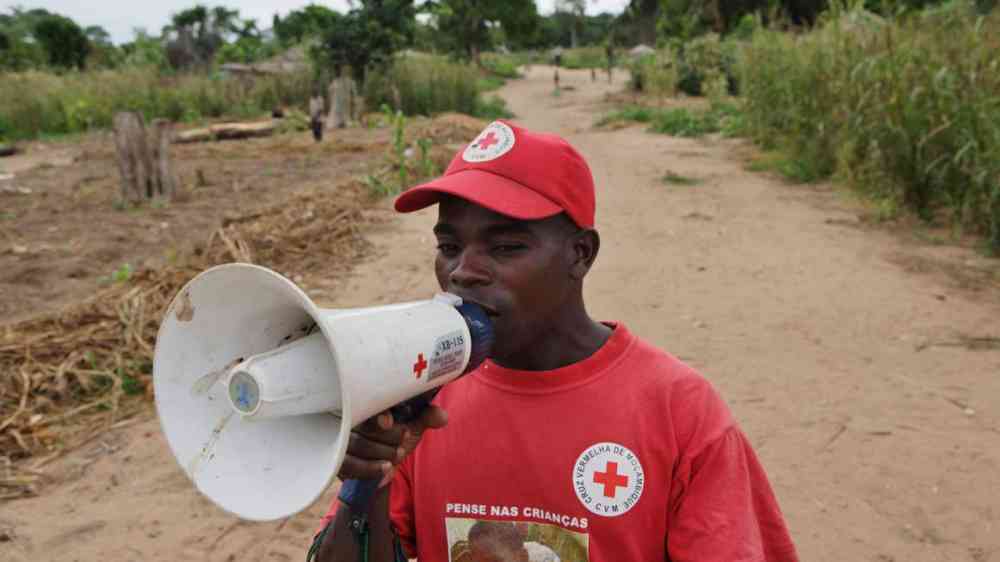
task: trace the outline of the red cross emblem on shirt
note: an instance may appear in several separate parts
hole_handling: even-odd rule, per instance
[[[415,374],[417,379],[421,378],[422,373],[428,366],[428,364],[424,358],[422,353],[420,353],[415,364],[413,366],[413,371]]]
[[[595,472],[593,478],[594,483],[604,485],[604,496],[608,498],[614,498],[618,487],[623,487],[628,485],[628,476],[617,474],[618,463],[609,461],[606,466],[606,472]]]
[[[500,142],[497,138],[495,134],[491,131],[476,144],[480,149],[485,150],[494,145]]]

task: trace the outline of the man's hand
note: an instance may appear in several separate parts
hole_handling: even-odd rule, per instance
[[[378,479],[384,484],[390,480],[396,467],[415,449],[426,429],[437,429],[447,425],[447,413],[439,406],[429,405],[416,420],[406,423],[397,423],[391,412],[385,411],[364,422],[353,431],[347,449],[347,453],[338,475],[341,480],[352,479]]]

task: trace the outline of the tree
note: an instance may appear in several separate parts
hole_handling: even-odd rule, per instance
[[[121,49],[124,56],[123,64],[131,66],[149,66],[167,70],[169,66],[164,45],[162,40],[149,34],[142,28],[134,29],[135,39],[131,42],[122,44]]]
[[[172,67],[181,68],[206,65],[213,60],[217,51],[230,37],[238,35],[241,29],[238,10],[221,7],[208,8],[199,4],[193,7],[174,14],[171,18],[171,23],[164,27],[163,36],[172,38],[166,45],[167,57]]]
[[[583,23],[585,16],[586,0],[557,0],[555,7],[556,13],[564,12],[572,15],[571,36],[570,46],[575,49],[578,45],[579,37],[582,31]]]
[[[338,13],[321,5],[310,4],[300,10],[292,11],[283,18],[275,15],[273,21],[273,29],[276,38],[282,46],[288,47],[299,43],[308,37],[320,35],[323,31],[337,25],[336,20],[342,16]]]
[[[335,76],[340,76],[345,69],[349,69],[357,83],[363,84],[367,70],[372,65],[386,64],[396,51],[412,41],[415,24],[415,11],[412,0],[362,0],[361,6],[353,9],[345,15],[332,20],[332,25],[321,32],[320,41],[311,49],[311,53],[318,66],[332,69]]]
[[[112,43],[110,34],[101,26],[88,26],[83,30],[90,43],[91,48],[87,60],[87,68],[110,68],[118,66],[124,59],[123,52]]]
[[[508,0],[504,2],[496,2],[488,0],[437,0],[424,3],[424,9],[429,12],[446,49],[454,52],[461,53],[480,65],[480,53],[492,46],[490,30],[491,26],[501,26],[504,36],[516,42],[531,35],[535,31],[539,18],[534,0]]]
[[[47,57],[43,47],[33,38],[33,28],[39,16],[47,16],[48,12],[41,10],[34,10],[27,12],[18,8],[12,8],[9,14],[0,14],[0,70],[20,71],[45,65]]]
[[[63,16],[51,14],[37,21],[34,30],[34,37],[43,47],[47,53],[48,63],[55,67],[84,69],[87,56],[91,49],[90,42],[80,27],[73,21]]]
[[[265,41],[258,29],[254,20],[243,20],[237,32],[238,38],[233,42],[225,44],[217,50],[216,61],[222,63],[236,62],[241,63],[252,63],[266,58],[275,54],[275,47],[273,43]]]
[[[657,37],[657,21],[661,8],[661,0],[636,0],[632,0],[627,9],[637,26],[637,31],[639,42],[651,46],[655,46]],[[662,0],[662,4],[665,5],[672,2],[676,4],[678,0]],[[679,0],[681,2],[692,3],[692,0]]]

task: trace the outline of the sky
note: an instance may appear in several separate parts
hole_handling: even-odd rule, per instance
[[[98,25],[104,27],[111,35],[115,43],[131,41],[134,28],[143,28],[152,33],[157,33],[169,20],[171,14],[195,5],[199,0],[163,0],[151,2],[142,0],[92,0],[85,2],[78,0],[0,0],[0,7],[4,13],[16,5],[28,9],[41,8],[70,17],[83,27]],[[242,18],[256,18],[260,29],[270,28],[273,14],[277,12],[282,15],[311,3],[321,4],[340,11],[347,10],[347,0],[200,0],[203,4],[210,6],[221,5],[239,9]],[[628,3],[628,0],[589,0],[587,4],[587,14],[595,14],[605,12],[620,13]],[[555,0],[535,0],[542,14],[552,12]]]

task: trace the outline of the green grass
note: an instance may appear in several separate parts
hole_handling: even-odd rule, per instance
[[[668,170],[661,179],[663,183],[675,185],[689,186],[698,185],[704,182],[701,179],[682,175],[676,173]]]
[[[495,53],[483,53],[481,57],[482,66],[491,74],[499,78],[511,79],[520,78],[521,76],[518,70],[519,62],[514,56]]]
[[[738,107],[732,104],[720,102],[712,104],[708,110],[694,110],[686,108],[674,108],[662,109],[637,106],[627,106],[603,117],[597,122],[598,126],[619,122],[628,122],[649,123],[651,132],[683,137],[698,137],[715,133],[721,133],[726,136],[737,136],[742,134],[744,126],[742,115]]]
[[[481,99],[477,104],[476,109],[473,115],[487,120],[492,120],[504,118],[510,118],[514,116],[509,110],[504,99],[497,96],[493,96],[487,99]]]
[[[506,84],[506,80],[500,77],[492,75],[486,75],[478,78],[477,83],[477,87],[480,92],[487,92],[499,89]]]
[[[800,160],[793,157],[785,150],[772,149],[764,152],[751,160],[744,166],[747,171],[756,172],[769,172],[778,174],[790,182],[806,184],[820,181],[829,177],[821,169],[811,166],[809,162]]]
[[[614,111],[601,118],[595,123],[598,127],[620,122],[629,122],[648,123],[653,120],[655,110],[647,107],[639,106],[627,106]]]

